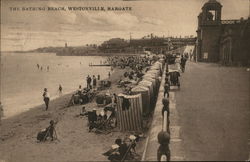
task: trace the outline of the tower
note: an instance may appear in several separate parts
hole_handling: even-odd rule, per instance
[[[215,0],[209,0],[208,2],[203,5],[202,10],[198,17],[197,41],[196,44],[196,54],[198,61],[211,62],[218,62],[219,60],[219,48],[221,29],[221,11],[222,5],[218,2]]]

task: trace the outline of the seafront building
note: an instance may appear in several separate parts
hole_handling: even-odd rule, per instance
[[[249,43],[250,45],[250,19],[244,19],[242,18],[238,20],[221,20],[222,8],[221,4],[215,0],[210,0],[202,6],[202,12],[198,16],[198,24],[196,46],[196,60],[203,62],[219,62],[224,65],[250,65]]]
[[[197,39],[191,36],[190,36],[182,38],[182,37],[176,38],[178,37],[163,37],[165,36],[159,37],[155,36],[151,34],[138,39],[134,39],[126,40],[119,38],[113,38],[109,40],[102,43],[99,48],[102,52],[107,53],[142,53],[145,51],[149,51],[158,54],[166,53],[167,51],[172,50],[188,45],[194,45],[196,40]]]

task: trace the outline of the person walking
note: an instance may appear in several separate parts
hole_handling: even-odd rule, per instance
[[[168,98],[169,98],[169,94],[170,88],[169,82],[167,81],[164,86],[164,97],[165,97],[166,93]]]
[[[46,106],[46,111],[47,111],[49,106],[50,96],[47,90],[47,88],[44,88],[43,98]]]
[[[90,89],[91,89],[91,82],[92,80],[90,76],[88,74],[87,79],[87,88]]]
[[[58,87],[59,95],[60,97],[62,94],[62,87],[60,83],[59,85],[59,89]]]
[[[93,88],[96,88],[97,82],[97,80],[94,74],[93,77]]]
[[[185,69],[186,61],[187,61],[186,56],[185,58],[182,54],[181,59],[181,64],[180,62],[182,72],[184,73]]]
[[[4,109],[3,111],[3,105],[1,104],[1,100],[0,103],[0,126],[1,124],[1,120],[4,115],[3,113]]]
[[[100,79],[100,75],[98,73],[97,78],[99,81]]]

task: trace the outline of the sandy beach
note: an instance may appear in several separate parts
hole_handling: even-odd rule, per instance
[[[120,132],[116,130],[106,135],[93,133],[94,132],[88,132],[87,122],[88,124],[87,118],[79,115],[83,105],[78,105],[67,107],[69,101],[72,94],[68,94],[51,101],[50,104],[49,111],[45,111],[45,105],[41,105],[19,115],[6,119],[2,120],[2,124],[0,127],[0,160],[9,161],[76,161],[103,161],[108,159],[101,154],[110,149],[110,147],[118,136],[119,137],[124,138],[126,134],[129,135],[129,133]],[[47,128],[51,119],[57,120],[56,131],[58,140],[38,143],[36,137],[38,132],[42,129]],[[109,89],[111,93],[120,93],[121,89],[116,87],[116,83],[126,69],[116,69],[111,75],[110,79],[112,83],[112,87]],[[138,154],[142,155],[144,147],[143,139],[139,143],[136,150]],[[92,102],[84,105],[88,111],[94,108],[98,108],[94,100]]]

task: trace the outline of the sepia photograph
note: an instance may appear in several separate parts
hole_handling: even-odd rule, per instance
[[[48,162],[95,161],[241,161],[250,161],[250,0],[1,0],[0,81],[0,162]]]

